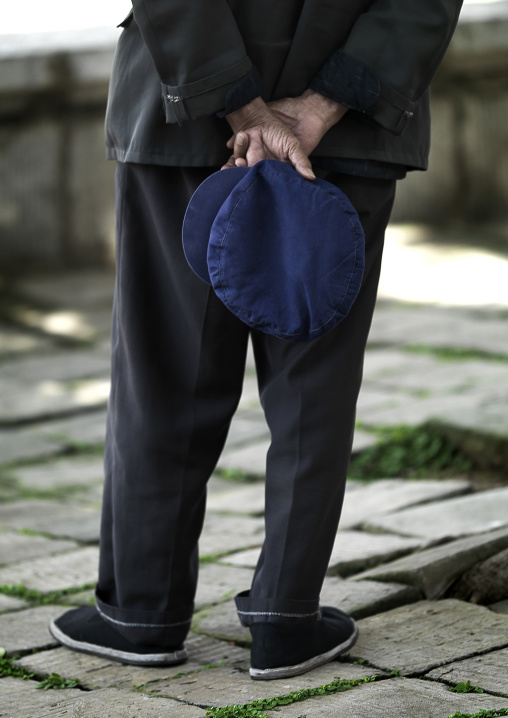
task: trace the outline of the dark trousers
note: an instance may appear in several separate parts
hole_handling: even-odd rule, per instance
[[[237,597],[238,616],[246,626],[256,621],[310,620],[318,616],[319,596],[338,526],[352,441],[357,397],[360,388],[364,350],[374,308],[385,231],[393,201],[395,182],[320,172],[344,191],[359,213],[366,237],[366,268],[361,291],[348,317],[328,334],[309,343],[293,343],[251,330],[223,306],[211,289],[191,272],[181,247],[181,227],[186,205],[195,189],[212,170],[208,168],[178,168],[119,163],[117,170],[117,272],[112,335],[112,384],[108,416],[99,580],[97,590],[97,608],[119,631],[134,642],[168,647],[183,642],[189,628],[198,573],[198,542],[205,511],[206,483],[218,460],[241,393],[249,333],[252,338],[261,400],[272,437],[266,472],[265,542],[251,588]]]

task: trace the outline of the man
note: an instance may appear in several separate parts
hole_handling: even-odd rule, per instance
[[[206,483],[220,455],[240,395],[249,335],[253,343],[261,400],[272,436],[266,471],[266,539],[251,587],[235,598],[240,619],[252,632],[251,676],[261,680],[300,674],[348,650],[357,638],[356,624],[337,608],[320,608],[319,596],[338,525],[354,428],[355,407],[361,380],[363,356],[375,301],[384,235],[393,202],[395,183],[409,170],[426,169],[429,146],[428,87],[451,38],[462,2],[454,0],[283,0],[133,0],[133,11],[124,22],[113,69],[106,125],[108,157],[117,160],[117,273],[112,342],[112,380],[105,459],[106,467],[97,608],[76,609],[52,623],[51,631],[64,645],[124,662],[151,665],[184,662],[184,643],[192,615],[198,563],[197,544],[204,516]],[[183,257],[180,235],[185,208],[196,187],[213,171],[254,164],[267,157],[288,163],[311,183],[317,174],[341,188],[357,210],[365,233],[365,269],[362,288],[347,318],[327,334],[308,343],[293,343],[250,329],[224,307],[211,289],[193,274]]]

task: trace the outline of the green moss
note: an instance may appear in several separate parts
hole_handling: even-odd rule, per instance
[[[450,443],[435,426],[425,425],[417,426],[401,425],[393,427],[380,428],[376,430],[380,440],[377,444],[352,457],[348,475],[354,479],[371,479],[391,477],[418,478],[431,476],[440,477],[460,474],[470,471],[473,467],[471,459]]]
[[[85,584],[78,587],[74,587],[58,591],[46,592],[41,592],[34,589],[30,589],[20,584],[18,585],[0,585],[0,594],[9,596],[27,601],[33,606],[37,606],[60,603],[67,604],[72,602],[70,599],[72,595],[84,590],[88,590],[94,587],[94,584]]]
[[[432,356],[444,362],[457,361],[472,361],[477,360],[501,363],[508,363],[508,355],[501,353],[494,353],[473,349],[469,349],[457,347],[436,347],[425,345],[415,344],[413,345],[407,345],[402,348],[405,352]]]
[[[286,694],[269,698],[260,699],[247,704],[243,704],[215,708],[213,707],[208,708],[206,715],[215,718],[267,718],[263,711],[276,709],[280,706],[284,706],[297,702],[304,701],[315,696],[324,696],[349,690],[360,685],[374,681],[377,676],[371,676],[355,680],[336,678],[330,683],[315,688],[303,689]]]

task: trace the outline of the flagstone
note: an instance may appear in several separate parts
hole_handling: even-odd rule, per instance
[[[103,444],[105,439],[106,425],[106,411],[102,409],[98,411],[88,411],[80,415],[67,417],[65,420],[53,420],[37,425],[33,432],[43,437],[54,438],[66,445],[71,445],[75,446],[84,445],[94,445]]]
[[[0,593],[0,613],[2,613],[28,607],[27,602],[17,598]],[[0,647],[1,645],[1,636],[0,638]]]
[[[101,690],[89,692],[80,692],[79,697],[64,701],[54,708],[35,714],[26,715],[22,718],[72,718],[91,718],[97,716],[104,718],[160,718],[164,716],[171,716],[171,718],[205,718],[205,710],[171,700],[149,696],[113,687]]]
[[[43,592],[55,591],[97,582],[99,549],[95,547],[88,547],[66,553],[25,561],[10,565],[0,569],[0,584],[9,585],[20,585]]]
[[[394,609],[388,612],[363,619],[359,623],[359,638],[351,653],[353,657],[367,660],[370,664],[387,671],[397,670],[403,675],[420,675],[447,663],[508,646],[508,618],[492,612],[486,608],[451,599],[440,601],[423,601]]]
[[[246,547],[261,545],[264,539],[264,519],[247,516],[242,517],[219,514],[208,511],[205,519],[204,526],[199,544],[200,556],[211,555],[223,552],[231,552]]]
[[[338,531],[328,568],[328,574],[345,577],[381,563],[385,563],[418,549],[423,543],[418,539],[412,539],[386,534],[370,534],[365,531]],[[255,567],[260,554],[260,549],[253,549],[226,556],[221,559],[221,563],[237,566]]]
[[[426,480],[410,481],[402,479],[392,479],[386,478],[367,483],[356,481],[347,481],[344,505],[342,511],[340,525],[341,529],[355,528],[377,516],[394,513],[408,507],[427,503],[434,506],[435,502],[441,501],[450,497],[459,496],[470,491],[472,487],[468,481],[459,479],[445,480]]]
[[[18,501],[0,505],[0,526],[15,529],[28,529],[56,537],[62,537],[84,542],[97,542],[99,537],[100,517],[100,512],[97,508],[84,507],[62,502],[33,500],[35,501]]]
[[[454,686],[459,683],[470,681],[472,685],[489,692],[508,697],[508,649],[497,650],[486,654],[455,662],[437,668],[426,674],[428,678],[441,681]]]
[[[59,459],[55,461],[16,468],[12,471],[23,487],[34,489],[51,489],[59,487],[83,487],[86,491],[91,484],[102,484],[104,475],[103,461],[101,457],[79,456],[75,457]]]
[[[414,586],[427,598],[437,598],[460,576],[473,566],[482,561],[494,555],[508,546],[508,527],[490,532],[452,541],[420,551],[378,567],[366,571],[354,577],[355,580],[367,580],[396,582]]]
[[[42,690],[36,688],[38,682],[30,680],[22,680],[8,677],[0,678],[0,715],[10,718],[40,718],[50,708],[58,708],[59,704],[66,703],[83,693],[77,689],[68,689],[64,691]]]
[[[188,662],[176,666],[152,667],[125,665],[96,656],[71,651],[62,647],[26,656],[14,662],[30,671],[45,677],[54,671],[66,679],[77,679],[84,688],[94,690],[115,686],[131,687],[132,688],[155,681],[168,681],[181,674],[188,674],[203,670],[204,666],[232,665],[248,670],[250,659],[250,652],[246,649],[206,636],[191,633],[185,643],[189,658]]]
[[[26,535],[13,532],[3,531],[0,534],[0,565],[16,564],[21,561],[25,561],[41,557],[47,557],[53,554],[71,550],[77,547],[75,542],[64,540],[54,540],[39,536]]]
[[[451,692],[444,686],[433,682],[413,679],[395,678],[388,680],[381,680],[361,686],[345,692],[324,696],[316,696],[303,702],[299,702],[277,709],[266,711],[268,718],[317,718],[343,716],[350,718],[446,718],[457,713],[465,713],[469,715],[498,708],[508,709],[508,702],[505,698],[484,694],[459,694]]]
[[[243,672],[230,668],[218,668],[167,681],[156,681],[150,684],[151,695],[160,695],[202,706],[222,706],[248,703],[263,698],[269,698],[308,688],[313,688],[333,681],[336,676],[347,679],[359,679],[376,673],[376,669],[344,663],[333,662],[317,668],[303,675],[291,678],[271,681],[253,681]],[[308,705],[299,703],[301,714]]]
[[[252,483],[236,484],[228,481],[229,486],[225,486],[223,491],[214,491],[209,493],[207,501],[207,508],[212,511],[240,514],[257,514],[261,515],[264,513],[265,495],[265,481],[260,481]]]
[[[389,532],[431,539],[466,536],[491,530],[508,525],[508,486],[475,493],[425,505],[409,508],[380,516],[374,516],[366,521],[365,526],[368,530]]]
[[[490,605],[489,609],[497,613],[502,613],[500,614],[508,615],[508,599],[503,600]]]
[[[198,585],[195,603],[197,610],[208,605],[218,603],[237,594],[240,591],[249,589],[252,582],[253,570],[249,569],[230,566],[225,566],[214,563],[205,563],[200,566],[199,571]]]
[[[79,411],[94,409],[105,406],[109,395],[110,384],[109,380],[100,378],[86,378],[77,380],[61,381],[43,379],[38,382],[30,384],[18,379],[1,380],[0,385],[2,400],[0,406],[0,425],[14,425],[25,422],[41,420],[64,414],[75,413]]]
[[[21,652],[52,647],[57,645],[57,641],[49,634],[48,625],[51,620],[62,614],[66,610],[61,606],[52,605],[28,609],[0,615],[0,644],[10,656]]]
[[[394,583],[383,583],[375,581],[357,582],[333,576],[327,576],[323,584],[320,599],[321,604],[336,606],[350,614],[354,619],[359,619],[389,610],[395,607],[418,601],[421,597],[420,592],[412,587]]]
[[[506,319],[487,311],[467,311],[458,308],[453,309],[419,306],[417,310],[418,321],[415,321],[415,311],[410,307],[381,300],[377,304],[369,337],[369,345],[383,344],[422,345],[432,348],[453,347],[459,349],[470,349],[495,354],[503,353],[508,354],[508,336],[506,336]]]
[[[266,469],[266,455],[270,445],[270,438],[261,439],[251,443],[243,447],[229,449],[224,451],[218,463],[218,468],[221,470],[236,471],[255,476],[261,476],[265,475]]]
[[[29,459],[43,458],[50,456],[62,451],[64,447],[64,442],[56,438],[47,437],[39,435],[32,429],[6,429],[0,431],[0,464],[10,464],[21,460],[25,461]]]
[[[416,601],[422,596],[412,587],[394,584],[387,584],[373,581],[369,582],[356,582],[328,576],[324,582],[321,594],[321,604],[339,607],[355,618],[361,618]],[[223,603],[195,614],[193,626],[195,630],[220,639],[250,643],[250,632],[240,624],[233,599],[227,600]]]

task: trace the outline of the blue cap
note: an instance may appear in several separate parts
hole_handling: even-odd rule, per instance
[[[289,341],[308,341],[321,336],[341,322],[347,315],[360,289],[364,268],[364,233],[357,213],[343,192],[330,183],[320,179],[307,181],[289,165],[278,161],[264,160],[249,168],[231,168],[214,173],[201,184],[191,198],[183,224],[183,247],[189,265],[201,279],[211,285],[219,298],[231,312],[251,327]]]

